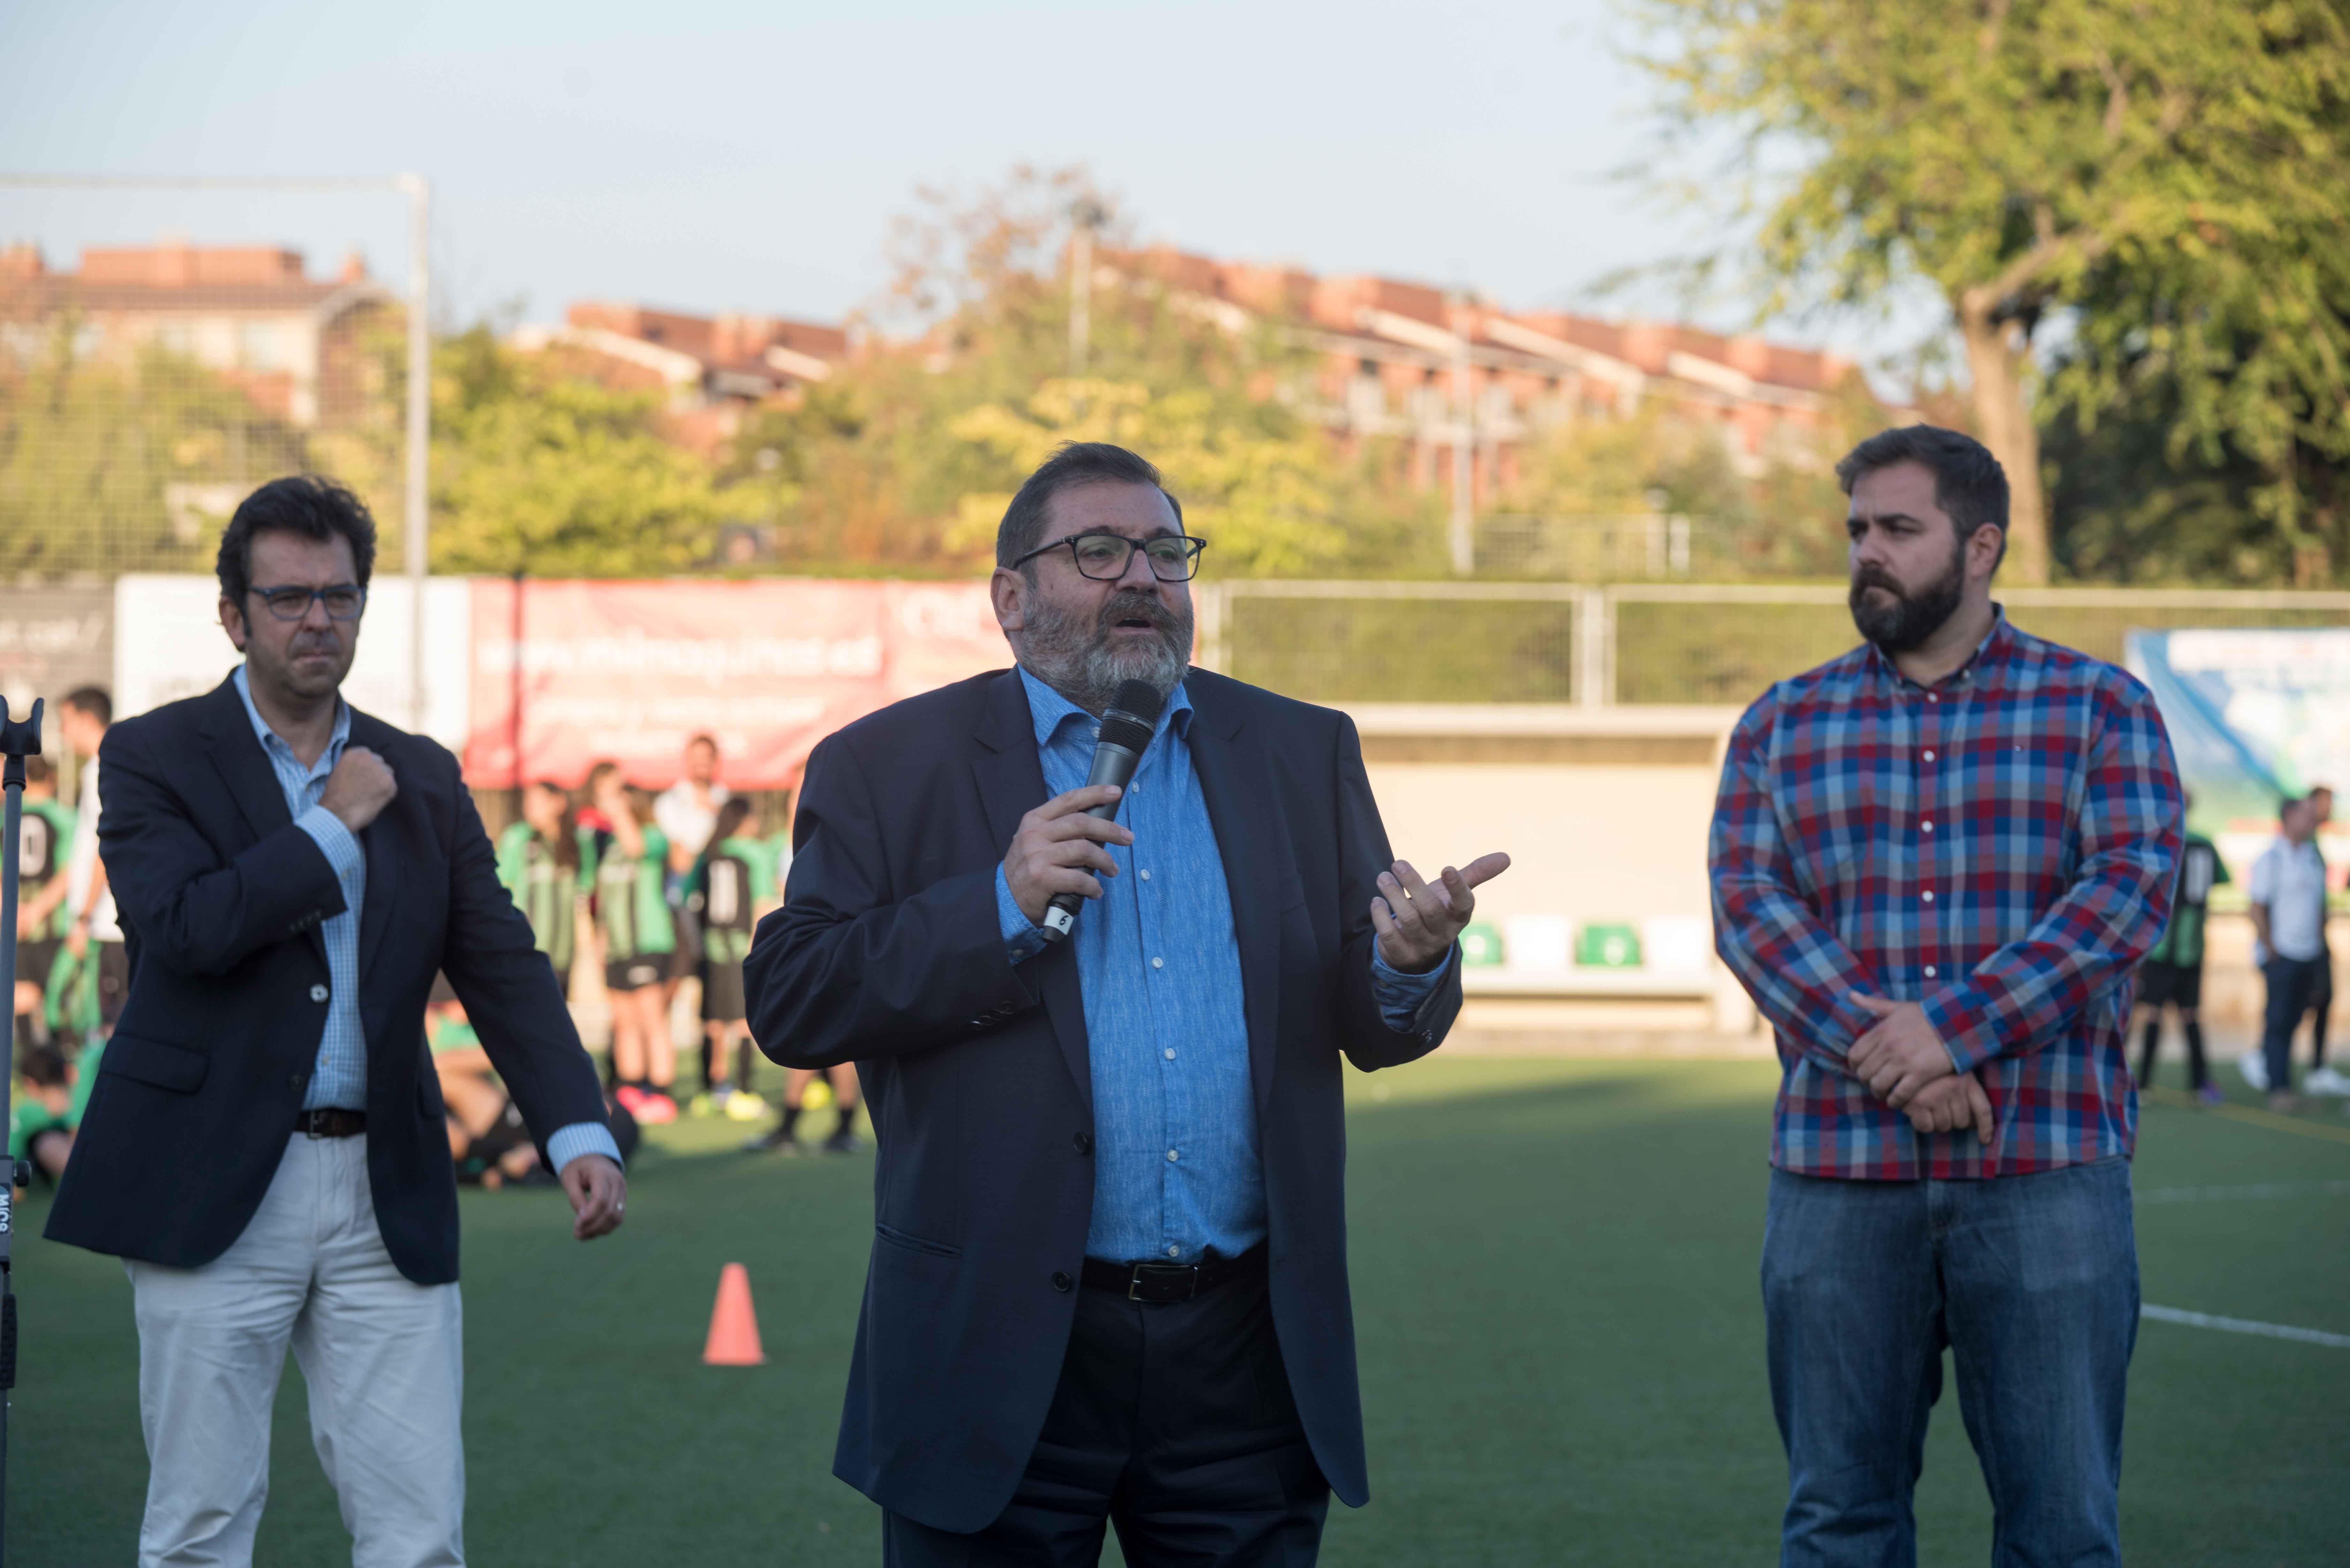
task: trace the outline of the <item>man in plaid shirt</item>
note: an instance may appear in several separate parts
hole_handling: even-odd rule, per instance
[[[2008,482],[1988,450],[1956,432],[1919,425],[1871,437],[1838,464],[1849,508],[1851,607],[1865,646],[1770,690],[1731,735],[1710,842],[1718,948],[1774,1025],[1783,1065],[1762,1264],[1773,1401],[1791,1464],[1782,1563],[1834,1565],[1915,1561],[1911,1496],[1946,1345],[1954,1350],[1961,1407],[1994,1503],[1997,1563],[2119,1563],[2116,1491],[2125,1382],[2139,1304],[2128,1173],[2137,1107],[2125,1053],[2131,970],[2165,928],[2180,838],[2182,805],[2168,740],[2149,692],[2120,670],[2016,630],[1990,597],[2008,520]]]

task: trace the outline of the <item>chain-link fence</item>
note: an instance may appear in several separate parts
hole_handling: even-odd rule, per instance
[[[1330,702],[1413,701],[1743,705],[1774,680],[1835,658],[1856,642],[1843,588],[1831,586],[1621,585],[1598,588],[1562,584],[1235,582],[1201,584],[1201,663],[1295,696]],[[2350,593],[2014,588],[1998,596],[2019,628],[2118,663],[2130,629],[2350,626]]]
[[[384,526],[387,564],[400,560],[405,463],[422,433],[408,431],[406,304],[357,247],[339,256],[306,253],[303,235],[370,234],[380,251],[401,211],[392,181],[149,180],[0,173],[9,219],[0,250],[0,576],[25,585],[109,580],[125,572],[207,570],[222,523],[247,492],[270,477],[303,470],[332,473],[362,492]]]

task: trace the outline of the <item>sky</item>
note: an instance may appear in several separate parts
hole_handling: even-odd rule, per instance
[[[261,0],[0,6],[0,171],[218,176],[423,173],[432,182],[434,280],[444,320],[509,313],[548,321],[578,298],[833,319],[874,299],[885,283],[887,229],[927,185],[977,189],[1020,163],[1087,166],[1143,238],[1211,254],[1472,286],[1504,305],[1692,315],[1720,327],[1748,325],[1734,302],[1688,311],[1661,282],[1597,299],[1597,279],[1686,254],[1721,228],[1721,218],[1665,204],[1638,172],[1651,153],[1648,83],[1620,54],[1627,35],[1615,0],[1475,3],[1015,4],[496,4],[351,6]],[[167,232],[203,244],[288,243],[323,274],[355,247],[389,280],[406,277],[405,205],[399,196],[0,190],[0,241],[34,240],[62,267],[87,244],[144,244]],[[1888,348],[1882,324],[1773,323],[1773,335],[1835,344],[1864,360]]]

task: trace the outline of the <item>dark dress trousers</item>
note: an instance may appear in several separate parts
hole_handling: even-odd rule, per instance
[[[974,678],[893,705],[828,737],[811,755],[798,808],[785,906],[762,920],[745,964],[752,1033],[768,1056],[796,1068],[857,1062],[879,1137],[876,1231],[835,1465],[837,1475],[892,1512],[950,1532],[983,1530],[1005,1509],[1037,1442],[1070,1340],[1094,1194],[1092,1077],[1075,950],[1063,943],[1014,969],[999,931],[994,877],[1023,815],[1047,799],[1025,693],[1016,670]],[[1368,1498],[1346,1260],[1342,1055],[1365,1070],[1409,1062],[1436,1048],[1460,1008],[1458,964],[1407,1033],[1389,1029],[1372,993],[1370,901],[1391,857],[1348,718],[1195,670],[1190,748],[1230,887],[1263,1170],[1272,1323],[1313,1457],[1339,1499],[1357,1507]]]
[[[346,908],[338,877],[317,844],[291,820],[284,793],[232,683],[112,725],[103,743],[101,849],[126,935],[133,979],[46,1229],[49,1239],[168,1266],[201,1267],[242,1235],[268,1189],[306,1096],[320,1044],[331,977],[319,925]],[[495,875],[494,856],[453,757],[443,748],[353,710],[348,743],[375,750],[395,772],[399,794],[359,835],[367,869],[358,950],[367,1063],[367,1158],[377,1219],[389,1254],[405,1277],[428,1285],[458,1278],[458,1215],[442,1099],[424,1041],[422,1015],[436,969],[445,971],[528,1126],[542,1137],[571,1124],[606,1120],[601,1091],[546,961]]]

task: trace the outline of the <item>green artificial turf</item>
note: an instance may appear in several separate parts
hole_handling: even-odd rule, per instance
[[[1773,1561],[1784,1470],[1769,1410],[1756,1279],[1773,1066],[1757,1062],[1444,1058],[1351,1083],[1351,1248],[1375,1500],[1364,1511],[1333,1508],[1326,1563],[1730,1564]],[[827,1473],[868,1234],[870,1158],[772,1159],[735,1153],[739,1124],[691,1121],[660,1131],[635,1167],[627,1231],[609,1242],[573,1244],[558,1193],[468,1193],[464,1202],[470,1557],[483,1564],[876,1563],[876,1511]],[[2146,1322],[2133,1368],[2123,1499],[2126,1542],[2136,1562],[2276,1564],[2337,1561],[2350,1532],[2350,1490],[2340,1485],[2350,1351]],[[2145,1299],[2207,1314],[2350,1333],[2350,1144],[2313,1134],[2350,1121],[2314,1116],[2293,1130],[2149,1105],[2136,1173]],[[24,1203],[16,1252],[24,1355],[10,1436],[9,1542],[15,1561],[68,1567],[130,1562],[144,1482],[129,1288],[118,1263],[39,1241],[46,1199]],[[300,1378],[289,1370],[280,1392],[272,1488],[256,1561],[305,1566],[348,1560],[347,1541],[308,1445]],[[1990,1511],[1950,1392],[1936,1417],[1918,1504],[1925,1564],[1986,1563]],[[707,1369],[697,1360],[721,1265],[748,1265],[769,1363],[759,1369]],[[2152,1192],[2286,1183],[2283,1196],[2146,1201]]]

